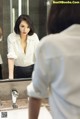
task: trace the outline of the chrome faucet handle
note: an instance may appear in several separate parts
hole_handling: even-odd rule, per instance
[[[12,92],[12,98],[13,108],[17,108],[17,106],[16,102],[19,95],[18,91],[13,89]]]
[[[16,99],[19,95],[18,91],[16,90],[12,90],[12,95],[16,97]]]

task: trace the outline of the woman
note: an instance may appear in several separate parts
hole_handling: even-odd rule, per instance
[[[40,111],[41,99],[48,97],[49,97],[49,101],[52,117],[52,119],[80,119],[80,4],[80,0],[78,0],[79,4],[55,4],[53,0],[51,7],[48,22],[48,31],[49,35],[45,36],[41,41],[38,47],[36,54],[36,61],[33,75],[31,84],[27,87],[27,94],[30,96],[29,101],[29,119],[38,119],[39,111]],[[61,3],[65,2],[66,1],[61,1]],[[55,1],[58,2],[57,0]]]
[[[27,78],[31,77],[35,61],[35,50],[39,42],[39,40],[37,34],[35,33],[34,32],[33,24],[29,16],[27,15],[21,15],[21,17],[20,15],[16,21],[14,29],[14,32],[9,35],[8,38],[8,55],[7,53],[8,61],[9,75],[9,79],[18,78]]]

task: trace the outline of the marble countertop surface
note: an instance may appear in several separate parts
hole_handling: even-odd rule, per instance
[[[13,104],[11,100],[1,101],[0,102],[0,111],[4,111],[8,110],[19,109],[28,108],[28,99],[17,99],[16,105],[17,103],[18,108],[13,108],[12,104],[13,106]],[[46,99],[42,100],[42,102],[41,106],[45,106],[50,112],[49,104],[48,106],[48,101],[49,100]]]

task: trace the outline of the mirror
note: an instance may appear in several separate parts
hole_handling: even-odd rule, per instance
[[[0,83],[0,100],[4,101],[7,100],[11,100],[11,91],[13,90],[17,90],[19,94],[19,98],[22,99],[26,99],[27,97],[26,86],[30,84],[30,78],[26,79],[28,80],[22,79],[16,80],[18,79],[14,80],[1,80]],[[5,89],[5,87],[6,87],[6,88]],[[3,91],[3,89],[4,89],[4,90]]]
[[[14,25],[16,20],[18,16],[22,14],[26,14],[30,15],[31,18],[33,22],[35,29],[35,31],[39,37],[40,40],[43,36],[47,35],[46,34],[46,23],[49,10],[50,6],[50,4],[52,0],[0,0],[0,24],[3,30],[3,39],[1,43],[0,41],[0,53],[2,57],[3,63],[2,65],[3,79],[7,79],[8,77],[8,70],[7,55],[7,36],[12,32],[13,32]]]

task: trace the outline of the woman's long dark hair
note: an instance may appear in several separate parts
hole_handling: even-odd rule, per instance
[[[47,28],[48,26],[48,32],[49,34],[54,33],[58,33],[62,31],[67,28],[73,24],[80,24],[80,4],[54,4],[52,3],[49,15],[48,21],[47,25],[48,23]]]

